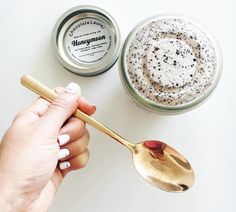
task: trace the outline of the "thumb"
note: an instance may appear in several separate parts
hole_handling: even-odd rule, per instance
[[[81,94],[81,90],[78,84],[74,83],[69,83],[65,90],[66,91],[61,92],[55,100],[49,105],[48,109],[41,118],[44,127],[47,127],[51,129],[60,129],[66,120],[74,113],[77,108],[78,107]]]

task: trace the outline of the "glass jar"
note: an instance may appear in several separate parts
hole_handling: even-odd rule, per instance
[[[123,86],[133,101],[138,105],[150,111],[163,114],[179,114],[190,110],[201,104],[212,92],[216,86],[219,80],[222,68],[222,54],[218,43],[212,34],[201,25],[189,18],[178,15],[171,15],[160,15],[144,20],[135,27],[128,36],[124,44],[119,62],[120,76]]]

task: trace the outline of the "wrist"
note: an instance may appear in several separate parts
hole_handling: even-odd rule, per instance
[[[0,208],[2,209],[6,212],[10,212],[14,211],[12,207],[11,206],[10,202],[7,201],[6,198],[4,198],[1,194],[0,197]]]
[[[18,212],[25,211],[28,205],[28,199],[26,202],[26,200],[21,193],[22,192],[18,192],[18,189],[15,189],[14,186],[9,185],[7,181],[2,181],[3,183],[0,182],[0,209],[4,209],[4,212]]]
[[[27,210],[28,206],[29,206],[28,201],[25,201],[25,199],[16,194],[17,195],[2,193],[0,190],[0,209],[5,209],[2,211],[7,212],[22,212]]]

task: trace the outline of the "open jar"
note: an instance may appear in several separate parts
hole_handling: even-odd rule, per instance
[[[219,80],[222,67],[222,54],[216,39],[204,28],[192,20],[188,18],[177,15],[159,15],[145,20],[136,26],[127,38],[124,44],[119,62],[120,68],[120,75],[122,83],[128,94],[136,104],[154,112],[165,114],[179,114],[191,110],[204,101],[212,92],[216,86]]]

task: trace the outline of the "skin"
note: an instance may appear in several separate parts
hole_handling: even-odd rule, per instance
[[[71,116],[77,108],[91,116],[95,112],[96,107],[90,104],[77,93],[73,94],[65,92],[63,88],[57,88],[56,90],[59,94],[58,98],[51,103],[41,98],[37,99],[32,105],[22,111],[16,116],[11,125],[5,134],[0,145],[0,208],[6,212],[21,211],[48,211],[49,208],[58,189],[64,178],[70,171],[79,169],[84,167],[88,161],[89,153],[87,149],[89,138],[89,134],[84,122]],[[69,134],[70,138],[69,142],[60,147],[57,138],[63,134]],[[67,148],[70,152],[70,155],[58,162],[59,149]],[[67,161],[72,165],[68,168],[60,171],[58,163],[62,161]]]

